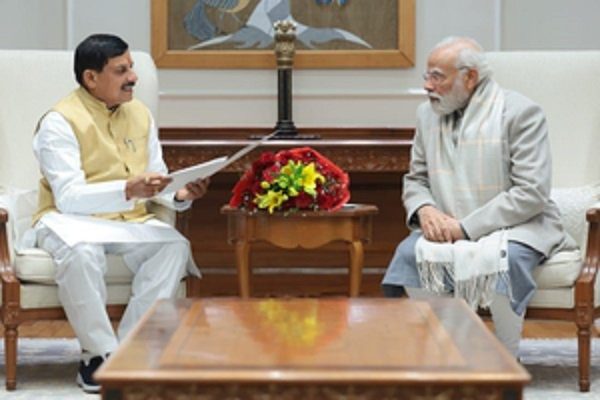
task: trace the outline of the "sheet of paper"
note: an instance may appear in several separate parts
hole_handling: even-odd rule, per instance
[[[161,193],[161,194],[174,192],[184,187],[187,183],[200,178],[206,178],[225,168],[241,158],[274,136],[278,131],[274,131],[260,139],[244,147],[229,157],[224,156],[207,161],[190,167],[175,171],[168,175],[174,179]]]
[[[199,164],[173,172],[169,176],[173,179],[171,183],[165,187],[161,193],[171,193],[183,188],[188,183],[200,178],[207,178],[226,166],[226,164],[228,157],[224,156],[222,157],[216,158]]]

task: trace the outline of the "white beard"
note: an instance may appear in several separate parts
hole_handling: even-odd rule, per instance
[[[433,92],[429,93],[430,104],[434,112],[439,115],[448,115],[459,109],[465,107],[468,102],[470,95],[464,86],[463,82],[457,78],[454,83],[450,92],[443,96]]]

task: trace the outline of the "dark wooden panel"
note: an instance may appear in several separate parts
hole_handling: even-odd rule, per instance
[[[381,276],[390,259],[397,244],[407,233],[404,221],[405,215],[401,200],[401,180],[408,167],[412,130],[381,128],[323,129],[313,128],[299,133],[319,133],[322,140],[272,141],[267,146],[256,150],[212,178],[209,193],[193,205],[189,234],[196,260],[205,277],[193,285],[196,295],[237,295],[233,247],[227,243],[226,217],[220,214],[220,207],[229,201],[232,188],[241,174],[262,151],[308,145],[330,158],[350,174],[352,202],[376,204],[380,213],[374,218],[372,243],[365,246],[365,276],[361,293],[365,295],[378,295]],[[299,295],[346,295],[348,279],[343,273],[348,263],[347,251],[342,245],[334,243],[315,250],[283,250],[267,244],[256,246],[252,256],[252,265],[260,271],[254,280],[256,295],[282,294]],[[250,135],[259,136],[268,133],[268,129],[255,128],[247,129],[236,128],[176,129],[164,128],[160,131],[165,160],[171,171],[219,156],[231,154],[248,143]],[[295,274],[282,274],[277,268],[294,268]],[[319,274],[310,268],[326,269],[334,274]]]

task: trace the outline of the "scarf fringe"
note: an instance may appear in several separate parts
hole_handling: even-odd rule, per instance
[[[455,281],[454,267],[452,263],[423,261],[418,264],[421,287],[438,294],[446,294],[451,292],[454,287],[454,297],[464,299],[471,308],[475,310],[479,308],[488,308],[493,299],[499,279],[505,282],[509,292],[508,297],[512,302],[513,299],[508,271],[504,271],[488,274],[475,276],[469,279],[461,281]]]

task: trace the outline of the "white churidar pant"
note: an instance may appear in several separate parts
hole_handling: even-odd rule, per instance
[[[141,317],[157,299],[174,298],[182,278],[186,275],[186,267],[189,256],[189,244],[184,241],[161,243],[121,243],[115,244],[81,243],[69,248],[57,234],[45,227],[37,231],[38,246],[52,254],[56,267],[56,275],[55,279],[59,289],[59,297],[68,319],[78,338],[83,351],[96,355],[103,355],[113,352],[118,344],[118,339],[123,339]],[[123,256],[125,263],[134,275],[132,286],[132,294],[118,328],[118,338],[114,331],[106,311],[107,292],[104,277],[107,270],[106,254],[114,254]]]
[[[518,357],[519,345],[523,327],[525,312],[521,315],[517,314],[512,308],[508,296],[496,293],[489,307],[492,319],[494,323],[495,334],[499,341],[503,343],[510,353],[516,358]]]

